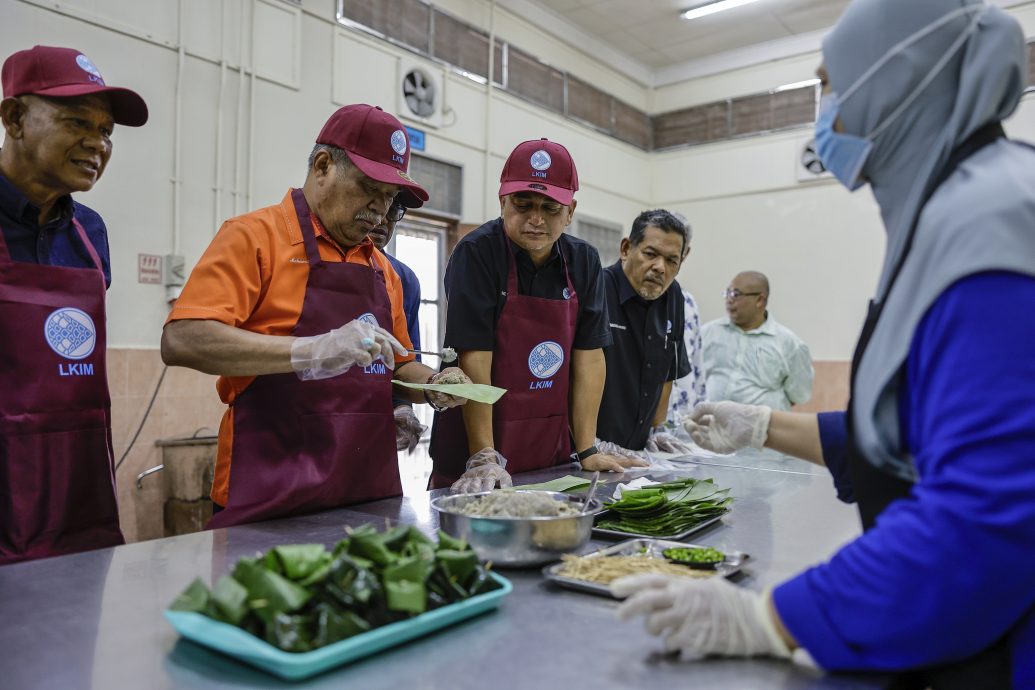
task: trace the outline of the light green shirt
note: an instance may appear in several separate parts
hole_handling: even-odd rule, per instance
[[[802,340],[768,314],[766,320],[758,329],[743,331],[725,318],[706,323],[702,330],[707,396],[710,401],[730,400],[748,404],[765,405],[778,410],[789,410],[792,404],[808,402],[812,394],[813,373],[810,352]]]

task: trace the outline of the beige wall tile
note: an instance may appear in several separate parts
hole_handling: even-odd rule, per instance
[[[849,380],[851,363],[847,361],[813,361],[815,374],[812,397],[808,403],[794,407],[795,411],[810,412],[846,410],[849,394]]]

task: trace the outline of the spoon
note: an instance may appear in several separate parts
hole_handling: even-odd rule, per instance
[[[446,347],[441,352],[414,350],[412,349],[408,351],[413,354],[419,354],[432,356],[440,358],[443,363],[451,363],[457,359],[456,351],[452,348]]]
[[[597,487],[600,475],[600,471],[596,471],[593,476],[589,489],[587,493],[582,513],[584,514],[588,512]]]

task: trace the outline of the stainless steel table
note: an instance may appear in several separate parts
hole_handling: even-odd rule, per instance
[[[429,503],[434,493],[386,500],[308,516],[169,538],[0,568],[0,687],[9,690],[44,688],[265,688],[286,686],[312,688],[418,688],[426,690],[589,688],[883,688],[880,677],[828,676],[784,663],[765,660],[712,660],[690,664],[660,653],[660,641],[647,635],[639,623],[620,624],[614,617],[615,601],[556,588],[542,580],[538,570],[506,571],[515,588],[499,610],[302,683],[286,683],[179,638],[160,613],[196,575],[211,582],[230,569],[238,558],[283,543],[338,541],[347,525],[406,523],[432,534],[438,525]],[[720,523],[690,538],[694,542],[747,552],[753,557],[742,584],[757,590],[774,584],[828,555],[859,532],[855,510],[836,501],[830,477],[821,469],[796,460],[737,458],[683,463],[674,471],[651,472],[658,479],[677,475],[713,478],[736,497],[734,511]],[[571,473],[571,467],[520,475],[517,483],[535,482]]]

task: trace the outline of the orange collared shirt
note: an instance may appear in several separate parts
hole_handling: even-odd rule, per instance
[[[213,320],[260,334],[290,335],[301,314],[309,271],[301,230],[289,191],[280,204],[264,208],[226,221],[193,270],[166,322],[184,319]],[[321,259],[330,262],[347,262],[379,267],[384,273],[392,314],[392,333],[405,348],[412,348],[404,312],[401,281],[386,257],[367,239],[357,246],[344,250],[331,240],[314,214],[313,219]],[[216,466],[211,496],[218,505],[225,506],[228,500],[232,442],[232,407],[227,408],[220,425]],[[216,383],[221,400],[229,405],[256,377],[220,377]],[[414,360],[414,355],[396,356],[397,364]]]

